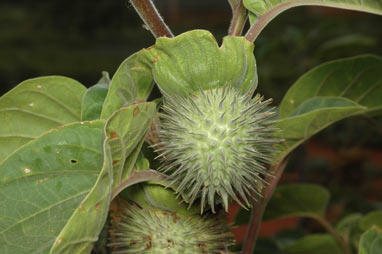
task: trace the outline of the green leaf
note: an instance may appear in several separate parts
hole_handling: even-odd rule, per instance
[[[103,72],[103,76],[97,83],[97,84],[87,89],[87,90],[82,99],[81,118],[83,121],[90,120],[95,120],[100,118],[103,105],[108,92],[110,81],[109,76],[107,72]]]
[[[111,149],[114,180],[113,185],[115,187],[122,183],[120,182],[132,174],[133,168],[144,138],[150,126],[152,119],[156,112],[156,104],[151,102],[145,102],[147,103],[134,104],[126,108],[123,108],[115,112],[107,121],[105,129],[105,135],[110,138],[110,145]],[[132,157],[128,158],[130,154]],[[125,169],[125,164],[127,165]]]
[[[98,80],[97,84],[103,84],[109,86],[111,82],[109,75],[110,74],[106,71],[102,71],[102,77]]]
[[[46,131],[64,124],[81,121],[81,100],[86,88],[75,80],[69,78],[57,76],[50,76],[48,77],[43,77],[26,80],[4,95],[0,99],[0,163],[15,150],[24,144],[36,138]]]
[[[111,199],[112,184],[113,178],[111,160],[111,153],[108,138],[105,138],[103,146],[103,153],[104,161],[102,169],[95,184],[89,193],[77,208],[62,231],[57,237],[49,254],[81,253],[88,254],[92,251],[94,243],[96,242],[106,220]]]
[[[103,163],[102,152],[102,128],[105,121],[99,120],[88,122],[76,123],[50,130],[40,137],[20,148],[0,164],[0,253],[9,254],[49,253],[50,248],[73,213],[91,190],[96,182]]]
[[[359,249],[358,248],[360,237],[363,232],[359,227],[359,223],[362,217],[362,215],[358,213],[353,213],[355,214],[350,214],[340,220],[337,224],[335,228],[336,231],[350,244],[355,248]]]
[[[359,250],[358,254],[378,254],[382,253],[382,233],[380,229],[378,230],[375,226],[364,233],[360,239]]]
[[[277,133],[277,137],[285,139],[285,141],[280,149],[281,153],[277,155],[279,160],[284,157],[297,146],[319,131],[332,124],[344,118],[359,114],[369,114],[379,112],[382,108],[382,78],[380,74],[382,67],[382,58],[374,56],[367,55],[333,61],[323,64],[315,68],[304,75],[288,90],[280,105],[280,118],[275,125],[281,130]]]
[[[373,226],[374,226],[378,227],[382,229],[382,210],[378,210],[380,211],[374,211],[369,213],[362,218],[359,223],[360,228],[364,231],[365,231],[369,229]]]
[[[82,110],[81,114],[83,122],[84,121],[91,120],[95,120],[100,118],[103,105],[105,99],[108,92],[108,85],[102,84],[96,84],[88,89],[84,95],[82,102]]]
[[[227,85],[231,85],[240,88],[244,91],[252,91],[256,88],[257,82],[256,64],[253,52],[254,45],[248,41],[244,37],[224,36],[222,45],[219,47],[216,40],[210,32],[203,30],[194,30],[182,34],[174,38],[170,38],[162,37],[157,39],[156,44],[152,47],[144,50],[147,59],[146,64],[152,68],[154,79],[163,93],[171,95],[178,94],[187,94],[193,91],[197,91],[201,88],[206,89]]]
[[[337,224],[335,228],[335,230],[345,237],[349,237],[352,232],[353,231],[358,229],[358,226],[360,221],[362,217],[362,215],[358,213],[353,213],[355,214],[350,214],[340,220]]]
[[[135,162],[134,169],[133,171],[141,171],[148,170],[150,168],[150,164],[148,159],[146,159],[141,151],[141,149],[139,149],[139,153],[137,158]],[[126,164],[125,165],[126,167]]]
[[[280,117],[285,118],[294,112],[298,107],[309,99],[319,97],[335,97],[346,98],[358,104],[369,108],[369,110],[380,110],[382,107],[382,103],[379,99],[382,92],[382,79],[380,72],[382,65],[382,57],[367,55],[346,58],[325,63],[318,66],[302,76],[288,91],[281,103],[280,108]]]
[[[279,186],[275,191],[267,206],[264,216],[264,220],[269,220],[282,217],[298,216],[311,217],[317,217],[315,216],[323,217],[327,207],[330,197],[330,195],[326,188],[318,185],[310,184],[288,184]]]
[[[308,254],[306,253],[313,254],[342,254],[344,253],[334,237],[328,234],[313,234],[304,237],[296,242],[289,245],[283,250],[283,254]]]
[[[365,0],[361,1],[355,0],[283,0],[285,1],[277,0],[244,0],[243,2],[245,7],[249,10],[250,20],[252,25],[256,21],[260,22],[260,20],[266,20],[267,23],[275,17],[284,11],[291,8],[301,6],[306,6],[310,5],[331,7],[338,8],[360,11],[382,15],[382,0]]]
[[[313,184],[285,184],[277,187],[266,208],[263,218],[263,220],[270,220],[285,217],[310,217],[314,218],[319,217],[323,217],[330,198],[329,192],[323,187]],[[235,225],[243,225],[248,224],[251,211],[240,209],[235,218]]]
[[[290,117],[301,115],[315,110],[319,110],[323,108],[334,108],[332,109],[341,108],[349,108],[356,107],[356,108],[360,107],[360,105],[348,99],[340,97],[321,97],[317,96],[309,99],[304,102],[297,107],[289,116]]]
[[[144,167],[146,171],[149,167],[149,161],[142,156],[141,151],[144,141],[145,141],[144,136],[142,136],[141,141],[135,146],[134,150],[130,153],[125,161],[123,168],[121,179],[121,180],[126,179],[134,172],[137,170],[143,170],[143,166]],[[137,160],[140,159],[139,161]]]
[[[146,65],[143,60],[144,50],[141,50],[124,60],[114,75],[111,81],[109,91],[107,95],[102,109],[101,118],[105,119],[111,116],[113,112],[123,107],[126,107],[132,104],[145,101],[148,97],[154,85],[151,68]]]

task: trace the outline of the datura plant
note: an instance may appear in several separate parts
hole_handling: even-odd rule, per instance
[[[324,249],[329,253],[381,253],[380,211],[345,218],[336,229],[324,217],[330,194],[323,187],[311,184],[284,185],[276,188],[290,153],[300,144],[324,128],[344,118],[362,114],[372,116],[379,114],[382,107],[382,60],[380,56],[366,55],[347,58],[325,63],[306,73],[292,85],[279,105],[271,105],[271,98],[264,98],[257,90],[257,70],[254,55],[254,41],[265,26],[280,13],[295,6],[317,5],[355,10],[382,15],[382,0],[290,0],[286,1],[230,0],[233,16],[228,34],[219,46],[212,33],[204,30],[192,30],[174,37],[150,0],[130,0],[132,4],[157,40],[151,47],[143,49],[125,59],[110,80],[108,73],[104,72],[98,83],[88,88],[73,79],[59,76],[40,77],[24,81],[0,98],[0,254],[129,253],[213,254],[234,253],[253,254],[263,213],[266,219],[293,216],[309,217],[317,220],[329,234],[308,235],[284,247],[283,253],[310,253],[314,249]],[[236,243],[230,230],[234,226],[249,223],[246,239],[242,244]],[[242,206],[237,219],[228,225],[226,218],[232,201]],[[163,97],[147,102],[154,85],[158,87]],[[240,36],[248,20],[250,28],[244,36]]]

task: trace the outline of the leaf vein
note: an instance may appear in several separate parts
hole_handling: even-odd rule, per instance
[[[348,90],[354,86],[360,79],[360,77],[369,69],[365,69],[361,71],[353,78],[353,80],[347,85],[349,86],[345,87],[339,96],[343,97],[347,97],[345,96],[344,96]]]
[[[81,192],[75,195],[71,196],[66,199],[60,201],[60,202],[53,204],[52,205],[40,210],[40,211],[37,212],[28,216],[8,227],[2,231],[1,230],[0,234],[4,234],[7,231],[15,226],[28,220],[29,219],[34,217],[46,211],[48,211],[52,208],[65,202],[89,192],[89,190],[87,190],[82,192]]]
[[[80,120],[80,118],[77,113],[76,113],[69,108],[69,107],[62,103],[54,97],[45,93],[39,91],[33,90],[25,90],[19,93],[26,93],[24,92],[32,93],[36,93],[42,95],[46,97],[55,103],[63,108],[73,116],[77,119]]]
[[[360,95],[360,97],[356,100],[354,101],[358,103],[362,101],[368,94],[369,93],[377,87],[378,87],[382,80],[381,79],[379,80],[365,91],[364,93]]]

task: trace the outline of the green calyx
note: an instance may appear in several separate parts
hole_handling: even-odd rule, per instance
[[[208,31],[204,30],[193,30],[181,34],[173,38],[161,37],[157,39],[155,45],[143,50],[142,55],[142,60],[146,66],[151,67],[153,78],[163,94],[170,96],[177,95],[188,95],[196,91],[200,88],[205,89],[221,87],[224,83],[243,91],[252,91],[256,88],[257,84],[256,62],[253,53],[254,45],[243,37],[233,36],[225,36],[222,40],[222,44],[218,45],[217,41],[213,35]]]
[[[163,210],[143,208],[143,209],[135,205],[131,205],[125,210],[125,215],[121,217],[121,221],[115,225],[115,230],[110,237],[114,240],[109,246],[116,250],[112,253],[128,254],[132,253],[155,254],[202,254],[206,253],[213,254],[228,254],[227,247],[233,243],[232,236],[227,227],[222,220],[212,217],[196,215],[190,216],[186,216],[168,212]]]
[[[171,188],[166,188],[160,184],[144,183],[140,183],[132,186],[123,191],[120,196],[126,200],[131,201],[137,204],[143,208],[154,208],[171,212],[175,212],[181,215],[193,215],[198,214],[199,209],[196,203],[190,209],[185,202],[180,199],[177,199],[177,196]]]
[[[257,95],[253,98],[248,94],[244,94],[232,87],[225,87],[217,89],[207,90],[187,97],[175,96],[165,98],[163,109],[160,136],[161,142],[156,146],[163,161],[162,170],[169,174],[176,191],[181,194],[191,205],[197,198],[201,198],[201,212],[208,202],[214,213],[214,204],[221,202],[227,211],[229,199],[233,199],[243,206],[250,207],[249,197],[255,198],[260,194],[264,184],[263,176],[269,174],[265,165],[270,162],[274,144],[279,141],[272,137],[274,130],[270,117],[274,114],[267,107],[271,101],[263,101],[261,96]]]

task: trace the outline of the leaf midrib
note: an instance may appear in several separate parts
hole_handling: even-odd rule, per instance
[[[48,116],[34,112],[19,108],[7,108],[3,109],[0,109],[0,112],[13,111],[19,111],[23,113],[29,114],[37,117],[42,118],[46,120],[48,120],[55,123],[59,125],[63,125],[67,123],[66,122],[62,122],[56,119],[54,119]]]
[[[362,109],[369,110],[369,108],[365,106],[360,105],[358,106],[339,107],[324,107],[312,110],[313,111],[304,112],[306,113],[290,116],[289,116],[282,118],[278,119],[277,123],[287,119],[291,119],[299,117],[315,112],[331,109],[337,110],[346,109],[352,109],[357,108]]]

